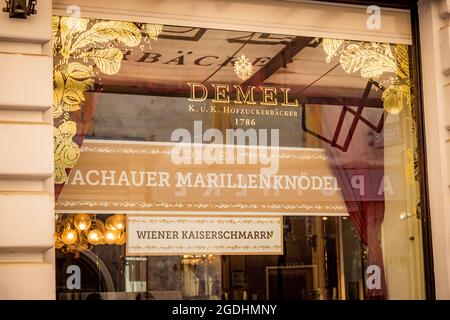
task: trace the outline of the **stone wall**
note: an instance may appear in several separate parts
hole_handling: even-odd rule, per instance
[[[52,0],[40,0],[37,6],[38,14],[27,19],[10,19],[7,13],[0,12],[0,204],[0,299],[55,299],[55,279],[53,245],[54,219],[53,170],[52,77],[52,58],[50,49],[52,4]],[[1,8],[5,5],[4,1],[0,4]]]
[[[437,299],[450,299],[450,154],[450,28],[449,24],[450,8],[450,0],[420,0],[419,5],[419,22],[420,26],[422,79],[427,157],[427,166],[432,234],[436,295]]]

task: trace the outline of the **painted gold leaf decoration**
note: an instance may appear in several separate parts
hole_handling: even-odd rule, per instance
[[[87,29],[88,19],[75,16],[70,16],[68,17],[63,17],[61,21],[61,28],[67,28],[67,32],[82,32],[86,30]]]
[[[85,57],[92,58],[97,67],[104,73],[110,75],[117,73],[119,71],[123,57],[123,53],[117,48],[109,48],[103,49],[83,53],[82,56]]]
[[[244,81],[250,78],[253,73],[253,66],[250,61],[245,55],[241,55],[236,61],[234,64],[234,71],[237,78],[243,81]]]
[[[355,44],[351,44],[344,51],[340,58],[340,62],[343,69],[348,73],[352,73],[360,70],[362,77],[373,79],[380,77],[383,73],[388,72],[397,73],[397,66],[395,60],[385,55],[375,51],[365,49],[361,49],[361,47]]]
[[[71,49],[74,38],[76,34],[80,34],[86,30],[89,20],[84,18],[74,17],[61,17],[59,27],[60,33],[59,40],[61,47],[61,54],[64,58],[68,59],[71,54]]]
[[[127,46],[132,47],[138,45],[141,40],[141,32],[137,26],[131,22],[113,21],[103,21],[95,24],[88,30],[79,36],[74,42],[70,52],[74,52],[87,46],[91,46],[95,44],[103,44],[113,40],[117,40]]]
[[[68,78],[72,78],[77,80],[79,81],[84,80],[84,79],[93,77],[94,75],[92,66],[85,65],[79,62],[73,62],[68,64],[66,74]]]
[[[392,53],[391,46],[389,44],[385,43],[383,44],[382,44],[384,48],[384,50],[383,54],[387,56],[392,59],[394,58],[394,55]]]
[[[393,85],[388,88],[383,92],[382,97],[384,109],[388,112],[392,114],[396,114],[400,113],[402,109],[406,106],[411,104],[411,100],[410,87],[407,85]]]
[[[327,54],[326,61],[328,63],[330,63],[332,58],[336,55],[338,50],[344,42],[344,40],[338,39],[332,39],[324,38],[322,41],[322,45],[326,54]]]
[[[408,148],[405,152],[405,154],[407,158],[407,162],[405,166],[405,172],[406,180],[410,183],[412,183],[414,180],[415,175],[414,162],[414,153],[411,148]]]
[[[59,28],[59,17],[57,16],[53,16],[52,19],[52,34],[53,40],[56,36]]]
[[[366,58],[367,58],[359,46],[355,44],[350,44],[345,50],[340,57],[340,63],[345,72],[350,73],[356,72],[356,71],[360,70],[363,66]]]
[[[395,49],[396,51],[397,62],[400,70],[402,71],[401,77],[409,79],[409,60],[408,49],[406,45],[402,44],[397,44]]]
[[[350,73],[359,72],[362,78],[379,81],[379,86],[383,91],[382,97],[384,108],[388,113],[397,114],[406,106],[411,106],[412,102],[411,88],[409,68],[408,46],[402,44],[392,45],[387,43],[367,42],[354,42],[346,40],[328,39],[322,39],[323,47],[327,57],[325,62],[330,62],[334,56],[339,55],[339,61],[341,66],[345,72]],[[392,48],[396,48],[394,55]]]
[[[163,27],[163,25],[159,24],[150,24],[148,23],[143,25],[143,28],[145,32],[149,38],[156,41],[157,40],[159,35],[162,31]]]
[[[52,43],[53,54],[56,54],[57,52],[56,50],[58,43],[55,39],[58,40],[57,34],[59,30],[59,17],[55,16],[53,16],[52,19],[52,39],[54,39]]]
[[[63,99],[64,105],[64,110],[70,112],[72,112],[80,109],[81,102],[85,100],[82,92],[78,90],[67,89],[64,93]]]
[[[64,80],[61,71],[57,71],[55,72],[54,73],[54,78],[53,99],[53,117],[56,118],[60,117],[63,113],[62,105],[62,101],[64,90]]]
[[[94,74],[92,66],[87,66],[77,62],[70,62],[61,69],[54,72],[54,87],[53,102],[54,118],[59,118],[64,112],[67,113],[79,110],[81,108],[81,104],[85,101],[84,92],[93,86],[93,78]]]
[[[365,78],[376,78],[380,77],[383,73],[387,72],[394,73],[398,73],[397,65],[394,59],[390,58],[386,55],[376,52],[369,50],[363,50],[362,53],[364,56],[364,62],[361,68],[361,76]]]
[[[66,83],[66,87],[74,90],[83,92],[92,88],[94,84],[94,71],[92,66],[84,65],[78,62],[68,63],[68,67],[65,74],[67,78]],[[84,101],[84,99],[81,100]]]
[[[397,61],[393,55],[389,44],[371,43],[354,43],[348,42],[348,44],[343,46],[344,41],[340,41],[333,45],[333,41],[339,41],[335,39],[324,39],[324,49],[328,57],[332,57],[336,55],[336,51],[340,48],[340,63],[345,72],[352,73],[360,71],[362,77],[371,79],[380,77],[383,73],[393,73],[402,78],[406,78],[409,74],[406,74],[409,66],[401,61],[407,60],[407,50],[406,46],[397,46],[396,48],[398,59]]]
[[[80,155],[80,147],[72,140],[76,133],[76,123],[72,121],[67,121],[62,123],[59,127],[54,129],[54,141],[55,149],[54,153],[55,163],[55,170],[54,177],[55,183],[60,184],[66,182],[68,177],[66,172],[66,168],[73,168],[77,161]]]
[[[54,75],[53,110],[55,126],[55,184],[63,184],[67,179],[66,168],[73,168],[79,156],[79,147],[73,140],[76,133],[76,122],[70,121],[71,113],[82,108],[85,101],[85,92],[94,88],[94,79],[99,72],[111,75],[119,71],[123,55],[117,45],[122,44],[129,47],[134,47],[140,44],[142,40],[142,34],[143,30],[149,39],[156,40],[163,27],[162,25],[150,24],[145,24],[145,29],[141,30],[137,24],[130,22],[93,20],[74,16],[68,17],[59,17],[52,17],[53,55],[60,60],[54,65]]]

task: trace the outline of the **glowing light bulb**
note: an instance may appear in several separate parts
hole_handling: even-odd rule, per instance
[[[78,236],[76,231],[71,229],[68,229],[64,231],[62,235],[62,240],[65,244],[70,245],[74,244],[77,240]]]
[[[55,248],[57,249],[61,249],[64,245],[64,244],[61,239],[58,233],[56,233],[54,234],[54,238]]]
[[[110,222],[114,228],[115,228],[119,230],[124,230],[126,225],[126,219],[125,215],[121,214],[117,214],[112,216]]]
[[[109,216],[105,221],[105,227],[109,230],[116,230],[116,229],[112,223],[112,220],[113,216]]]
[[[103,235],[99,230],[95,229],[93,230],[91,230],[88,234],[87,239],[90,244],[97,245],[101,243],[103,238]]]
[[[91,218],[86,214],[79,214],[75,216],[74,220],[74,224],[77,229],[81,231],[87,230],[90,227],[91,223]]]
[[[115,243],[117,245],[122,245],[126,243],[126,232],[124,232],[126,231],[122,232],[120,236],[117,239]]]
[[[114,230],[106,230],[103,235],[104,239],[104,241],[108,244],[114,244],[116,242],[117,238],[117,232]]]

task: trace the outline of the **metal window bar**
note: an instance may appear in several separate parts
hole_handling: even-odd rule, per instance
[[[319,133],[307,128],[306,121],[306,102],[302,101],[302,116],[301,120],[302,128],[305,132],[327,143],[331,146],[339,149],[344,152],[347,151],[350,144],[358,123],[360,121],[362,122],[377,133],[381,133],[388,114],[385,110],[377,124],[374,124],[362,115],[363,110],[367,106],[367,102],[370,91],[373,85],[384,91],[386,89],[380,84],[373,80],[369,80],[363,94],[360,104],[355,111],[347,106],[347,99],[343,98],[341,111],[335,131],[332,139],[327,138]],[[347,112],[348,112],[354,115],[348,134],[343,145],[339,145],[337,141],[340,135],[344,121]],[[338,102],[335,98],[334,100]]]

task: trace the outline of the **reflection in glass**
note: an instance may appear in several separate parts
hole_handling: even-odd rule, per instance
[[[410,57],[411,46],[324,38],[66,17],[54,17],[54,125],[55,125],[55,187],[57,212],[67,222],[60,224],[55,236],[58,299],[277,299],[321,300],[322,299],[424,299],[418,141],[417,138],[414,90],[411,88]],[[87,159],[93,142],[119,142],[129,147],[134,143],[172,143],[172,133],[180,127],[194,133],[194,121],[201,121],[204,130],[215,128],[224,134],[227,129],[279,129],[279,146],[296,152],[318,150],[326,158],[326,171],[336,180],[342,211],[329,204],[330,190],[320,190],[319,200],[308,198],[299,191],[292,204],[282,200],[283,189],[273,192],[270,202],[263,190],[256,195],[245,189],[232,197],[231,206],[240,203],[283,209],[248,210],[248,213],[274,211],[283,216],[284,255],[197,255],[126,257],[126,212],[133,212],[131,205],[160,204],[181,206],[191,203],[213,201],[218,194],[209,193],[200,200],[184,190],[176,190],[179,201],[166,201],[164,192],[155,189],[143,194],[140,189],[125,183],[124,189],[95,189],[108,183],[91,174],[89,180],[76,178],[75,171],[86,165],[83,159]],[[76,288],[71,284],[75,275],[67,272],[69,266],[76,265],[81,269],[81,288]],[[193,99],[190,83],[203,88],[201,99]],[[128,161],[125,169],[134,170],[130,148],[120,160]],[[159,215],[179,209],[164,210],[159,205],[147,211]],[[122,210],[99,209],[105,203],[122,205]],[[101,159],[114,168],[113,156]],[[312,205],[312,209],[295,210],[290,207]],[[89,165],[99,165],[100,160],[85,160]],[[74,180],[84,187],[73,190]],[[142,171],[154,169],[140,164]],[[163,160],[158,165],[169,167]]]

